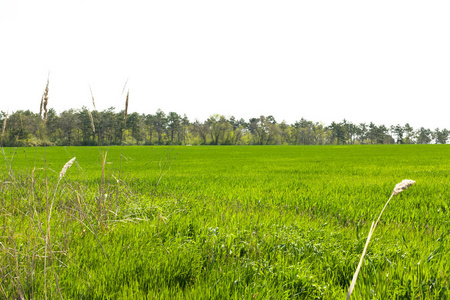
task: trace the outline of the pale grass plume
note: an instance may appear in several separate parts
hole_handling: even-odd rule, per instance
[[[88,112],[91,124],[92,129],[95,134],[95,127],[92,114],[89,108],[88,107]]]
[[[76,157],[74,157],[66,163],[62,169],[59,176],[59,179],[63,179],[62,178],[65,174],[67,170],[71,167],[73,163],[76,159]]]
[[[125,81],[124,87],[123,85],[122,96],[124,93],[125,89],[126,89],[129,78]]]
[[[92,99],[92,103],[93,103],[94,110],[96,110],[96,107],[94,98],[93,93],[90,85],[89,87]]]
[[[74,157],[68,161],[63,167],[60,173],[59,178],[56,185],[51,203],[47,211],[47,231],[45,237],[45,241],[44,264],[44,289],[45,299],[47,299],[47,283],[46,278],[47,274],[47,261],[49,261],[51,267],[53,270],[53,265],[52,254],[49,258],[47,255],[47,252],[52,253],[52,248],[51,229],[50,222],[56,194],[60,181],[65,174],[67,170],[71,167],[76,158]],[[61,298],[62,299],[57,276],[55,276],[55,280],[56,286]]]
[[[365,246],[362,253],[359,263],[355,272],[347,294],[347,300],[349,300],[356,284],[356,281],[365,255],[371,238],[380,219],[387,206],[392,198],[408,188],[416,182],[414,180],[406,179],[399,183],[395,186],[392,193],[390,197],[384,206],[376,222],[372,222],[371,228],[368,235]]]
[[[397,195],[403,191],[407,189],[415,183],[415,181],[414,180],[406,179],[396,185],[393,191],[393,194],[394,196]]]
[[[128,109],[129,95],[129,90],[128,90],[126,98],[125,106],[124,119],[124,126],[126,126],[127,117],[128,113]]]
[[[43,94],[42,99],[42,105],[44,113],[44,115],[43,119],[44,125],[46,125],[47,119],[47,115],[48,111],[47,106],[48,102],[49,84],[49,79],[48,77],[46,87]]]
[[[43,104],[44,100],[44,95],[42,95],[40,105],[40,113],[39,114],[42,119]]]

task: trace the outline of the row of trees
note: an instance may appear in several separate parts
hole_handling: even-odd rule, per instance
[[[154,114],[146,114],[130,113],[124,119],[124,111],[116,113],[114,108],[91,112],[84,106],[82,109],[70,109],[59,114],[51,108],[46,115],[46,122],[43,122],[41,115],[30,111],[17,111],[8,116],[4,112],[0,112],[0,122],[3,126],[1,142],[3,146],[65,145],[118,145],[122,144],[169,145],[207,144],[216,145],[279,145],[284,144],[301,145],[348,144],[407,144],[416,143],[420,144],[435,143],[444,144],[448,142],[450,130],[437,128],[432,130],[423,127],[415,129],[408,124],[387,126],[370,123],[354,124],[345,120],[338,123],[334,122],[327,126],[322,123],[301,119],[293,124],[278,123],[273,116],[262,116],[246,120],[233,117],[228,118],[218,114],[212,115],[203,122],[196,120],[191,122],[186,115],[182,116],[175,112],[164,113],[161,109]]]

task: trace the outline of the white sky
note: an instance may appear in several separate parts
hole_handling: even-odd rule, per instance
[[[123,110],[125,96],[121,94],[125,81],[129,78],[130,99],[129,110],[144,113],[154,113],[159,108],[166,112],[186,113],[190,120],[203,120],[215,113],[247,119],[261,115],[272,115],[279,121],[294,122],[302,117],[328,124],[332,121],[373,122],[386,125],[410,123],[413,127],[450,128],[450,1],[383,1],[324,1],[204,0],[124,1],[0,0],[0,110],[9,112],[21,109],[39,110],[40,99],[50,70],[50,85],[49,106],[61,111],[70,108],[92,107],[89,84],[94,92],[97,109],[102,110],[112,106]]]

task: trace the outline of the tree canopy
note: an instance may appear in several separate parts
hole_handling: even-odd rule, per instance
[[[100,111],[95,110],[91,112],[84,106],[80,109],[69,109],[58,114],[54,109],[49,109],[44,123],[42,116],[29,110],[12,112],[8,117],[5,112],[0,112],[0,124],[4,125],[1,141],[1,146],[82,145],[189,145],[315,145],[336,144],[409,144],[413,143],[422,144],[435,143],[444,144],[448,142],[450,131],[444,128],[431,130],[423,127],[414,129],[409,123],[392,125],[376,124],[372,122],[355,124],[345,119],[328,125],[301,118],[293,124],[278,123],[274,116],[260,116],[245,120],[213,113],[206,121],[190,121],[187,116],[172,112],[166,113],[159,109],[153,114],[140,114],[135,112],[128,115],[125,123],[124,111],[116,112],[113,107]]]

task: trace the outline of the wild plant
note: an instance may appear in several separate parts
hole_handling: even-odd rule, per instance
[[[61,180],[64,176],[67,171],[72,165],[77,157],[74,157],[68,161],[63,167],[59,175],[54,191],[50,206],[48,210],[47,217],[47,229],[45,237],[44,270],[44,278],[45,286],[47,283],[46,277],[47,265],[47,252],[50,253],[50,263],[53,269],[52,256],[53,256],[52,249],[50,225],[51,217],[52,212],[56,196],[57,191]],[[56,282],[58,292],[62,298],[56,273],[55,274],[55,284]],[[45,288],[46,297],[47,295],[47,289]]]
[[[41,109],[40,113],[42,114],[42,109],[44,113],[43,116],[43,123],[45,127],[47,120],[48,109],[47,107],[48,103],[49,87],[49,79],[48,77],[47,82],[43,95],[41,99]]]
[[[399,183],[395,186],[391,195],[388,200],[385,204],[383,208],[376,221],[372,223],[365,246],[360,259],[359,263],[355,272],[347,294],[347,300],[350,298],[355,286],[359,272],[371,238],[379,222],[382,215],[390,201],[393,197],[397,195],[403,191],[407,189],[416,182],[413,180],[406,179]]]

